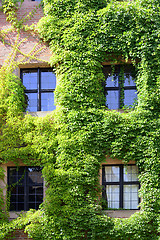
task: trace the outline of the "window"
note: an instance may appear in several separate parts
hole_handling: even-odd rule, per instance
[[[13,211],[29,210],[30,208],[37,209],[42,202],[43,200],[43,180],[41,170],[43,169],[40,167],[18,167],[20,168],[14,167],[8,167],[8,190],[10,201],[10,210]]]
[[[123,165],[104,165],[102,169],[102,177],[103,193],[103,197],[105,201],[105,205],[107,208],[116,209],[122,208],[123,209],[138,209],[139,200],[138,193],[139,186],[138,177],[138,170],[137,166],[133,165],[128,165],[127,167]]]
[[[124,107],[122,106],[127,106],[131,107],[135,101],[137,97],[135,80],[135,70],[133,66],[128,64],[124,65],[116,65],[112,67],[113,66],[103,66],[103,70],[105,77],[106,80],[105,85],[106,105],[109,109],[119,109]]]
[[[54,104],[54,91],[56,87],[56,77],[51,68],[46,69],[42,69],[38,68],[39,69],[21,69],[21,77],[23,84],[26,88],[25,92],[28,97],[28,106],[26,110],[30,112],[43,111],[51,111],[55,109],[56,107]]]

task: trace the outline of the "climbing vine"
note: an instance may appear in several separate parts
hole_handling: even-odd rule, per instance
[[[152,0],[138,0],[121,2],[117,1],[71,0],[45,0],[44,5],[44,16],[38,23],[39,36],[49,43],[52,52],[51,65],[56,68],[57,86],[55,94],[57,107],[53,114],[44,118],[35,119],[28,115],[24,117],[22,113],[26,106],[26,100],[24,96],[24,90],[20,80],[11,73],[1,74],[1,82],[0,97],[1,101],[0,112],[1,116],[0,155],[0,162],[14,161],[18,164],[19,159],[28,164],[32,163],[43,165],[43,174],[48,187],[45,200],[41,209],[37,213],[32,211],[8,224],[0,226],[0,239],[4,239],[8,233],[17,228],[24,228],[32,239],[100,239],[131,239],[136,240],[159,239],[160,233],[160,169],[159,146],[160,130],[159,126],[160,102],[160,67],[159,35],[160,23],[159,19],[160,11],[160,2]],[[101,188],[99,184],[99,170],[106,155],[123,160],[126,165],[130,160],[134,160],[138,166],[140,171],[139,178],[141,185],[140,193],[141,200],[140,211],[134,214],[128,219],[113,219],[103,215],[101,200]],[[103,61],[110,61],[113,65],[124,61],[131,61],[137,68],[136,84],[138,93],[138,104],[135,109],[122,113],[114,111],[106,111],[103,86],[104,78],[102,67]],[[14,5],[12,0],[5,2],[4,12],[15,22],[12,26],[20,32],[20,25],[15,21],[16,12],[11,16]],[[7,32],[1,32],[3,43]],[[12,66],[18,66],[13,56]]]

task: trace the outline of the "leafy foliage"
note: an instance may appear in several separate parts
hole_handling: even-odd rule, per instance
[[[65,0],[61,1],[53,0],[44,0],[44,16],[38,24],[39,34],[44,40],[49,42],[52,53],[51,64],[56,67],[57,78],[56,99],[57,107],[54,114],[43,119],[34,119],[28,116],[23,117],[19,113],[23,111],[21,107],[25,107],[23,88],[14,75],[5,75],[6,85],[2,87],[0,98],[2,99],[1,132],[0,138],[4,141],[0,146],[0,158],[2,163],[11,160],[18,164],[19,159],[28,164],[32,161],[44,166],[43,174],[48,186],[46,197],[40,217],[35,213],[28,213],[24,221],[23,217],[1,228],[1,235],[4,236],[18,227],[25,228],[29,235],[35,239],[106,239],[130,239],[137,240],[158,239],[160,232],[160,183],[159,179],[160,175],[159,143],[160,133],[159,127],[160,99],[160,72],[159,31],[160,27],[159,16],[160,2],[151,0],[140,0],[120,2],[116,1],[107,1]],[[139,167],[141,187],[140,193],[141,199],[141,211],[133,215],[128,219],[111,219],[102,215],[101,206],[101,190],[99,184],[99,169],[106,155],[123,160],[126,164],[133,159]],[[138,105],[134,110],[122,113],[105,110],[105,99],[102,85],[104,78],[102,71],[102,62],[107,60],[114,64],[122,59],[131,60],[138,70],[136,82],[138,93]],[[19,115],[8,114],[8,107],[15,107],[13,112]],[[13,93],[17,89],[15,98],[12,93],[7,95],[6,90],[12,88]],[[9,76],[13,81],[7,81]]]

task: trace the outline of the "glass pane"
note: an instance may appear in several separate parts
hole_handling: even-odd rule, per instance
[[[136,86],[135,80],[134,80],[130,74],[124,73],[124,86]]]
[[[10,205],[10,211],[16,211],[16,203],[15,202],[11,202]]]
[[[28,106],[26,110],[27,111],[32,112],[36,112],[37,110],[37,97],[38,99],[37,93],[26,93],[26,94],[28,97]]]
[[[43,196],[43,187],[37,186],[36,189],[36,193],[38,194],[42,194]]]
[[[29,202],[35,202],[35,195],[29,195]]]
[[[51,111],[57,108],[56,107],[54,104],[54,93],[52,92],[48,92],[44,93],[41,93],[41,111]]]
[[[18,187],[18,194],[24,194],[24,187],[22,186],[23,187],[19,186]]]
[[[41,203],[36,203],[36,206],[35,208],[37,211]]]
[[[9,189],[12,194],[18,194],[18,191],[17,186],[14,186],[14,188],[11,184],[9,187],[11,187]]]
[[[23,70],[22,74],[23,78],[23,84],[26,88],[28,90],[32,90],[30,89],[34,90],[37,89],[37,70]]]
[[[117,90],[110,90],[112,91],[107,91],[106,98],[106,105],[108,108],[109,109],[118,109],[119,107],[119,91]]]
[[[24,195],[18,195],[18,202],[24,202]]]
[[[108,182],[119,182],[120,180],[120,170],[119,166],[105,166],[105,181]]]
[[[29,189],[29,194],[35,194],[35,186],[30,186]]]
[[[126,209],[137,209],[138,207],[138,192],[139,186],[138,184],[136,185],[124,185],[123,188],[123,208]]]
[[[17,168],[15,167],[11,168],[9,168],[10,177],[12,175],[16,175],[17,173]]]
[[[129,90],[124,90],[124,105],[128,106],[132,106],[136,100],[137,98],[137,94],[136,89],[127,89]]]
[[[56,87],[56,76],[52,71],[48,70],[49,71],[45,70],[42,70],[41,75],[41,89],[55,89]]]
[[[9,177],[9,185],[13,185],[12,184],[17,182],[17,176],[12,175],[12,176]]]
[[[36,208],[36,204],[34,203],[29,203],[29,209],[32,209],[30,208],[34,209],[38,210]]]
[[[19,211],[24,210],[24,203],[18,203],[17,206],[18,207],[17,210]]]
[[[131,65],[124,65],[124,86],[136,86],[135,79],[135,74],[136,76],[135,72],[135,68]]]
[[[42,173],[40,172],[29,172],[28,175],[28,180],[29,184],[34,185],[32,184],[36,185],[34,184],[38,185],[37,184],[39,185],[40,183],[42,185],[43,184]]]
[[[37,202],[41,202],[42,204],[43,199],[43,195],[36,195],[36,200]]]
[[[125,182],[134,181],[138,181],[138,167],[136,166],[124,166],[123,177],[123,178]]]
[[[16,195],[12,194],[10,200],[12,202],[16,202]]]
[[[107,185],[106,188],[106,193],[108,208],[119,208],[119,185]]]
[[[118,87],[118,67],[116,66],[115,65],[113,69],[111,66],[104,66],[103,68],[103,72],[105,76],[106,83],[106,87]],[[113,73],[114,71],[114,75]]]

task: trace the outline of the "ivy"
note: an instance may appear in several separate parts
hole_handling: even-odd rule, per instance
[[[0,94],[0,159],[1,163],[13,161],[17,166],[20,158],[25,164],[34,164],[43,166],[43,175],[47,184],[46,198],[39,211],[32,211],[12,222],[0,225],[0,239],[3,239],[16,229],[24,229],[34,239],[97,239],[126,239],[140,240],[158,239],[160,232],[160,180],[159,142],[160,134],[159,128],[160,100],[160,74],[159,31],[160,27],[159,16],[160,2],[151,0],[138,0],[121,2],[117,1],[51,0],[44,0],[44,16],[38,24],[39,36],[48,42],[52,52],[51,65],[56,68],[57,80],[57,87],[55,93],[57,108],[54,113],[46,117],[37,119],[21,113],[26,109],[27,100],[24,94],[24,89],[20,81],[12,72],[17,65],[15,56],[20,52],[18,37],[9,60],[11,66],[9,71],[6,65],[1,69]],[[128,219],[113,219],[103,215],[102,209],[101,188],[99,184],[99,170],[106,155],[120,159],[126,164],[131,160],[135,161],[139,168],[139,179],[141,184],[140,195],[141,199],[140,212],[134,214]],[[113,111],[106,111],[103,86],[104,78],[102,71],[102,62],[109,60],[112,65],[123,61],[131,60],[137,69],[136,84],[138,92],[138,102],[136,108],[120,113]],[[22,30],[32,29],[24,26],[24,21],[17,23],[16,12],[19,6],[12,0],[3,3],[4,12],[18,34]],[[2,31],[1,35],[3,44],[6,44],[7,31]],[[35,54],[33,57],[31,50],[30,56],[22,55],[26,58],[38,60]],[[123,84],[123,70],[120,75],[121,84]]]

